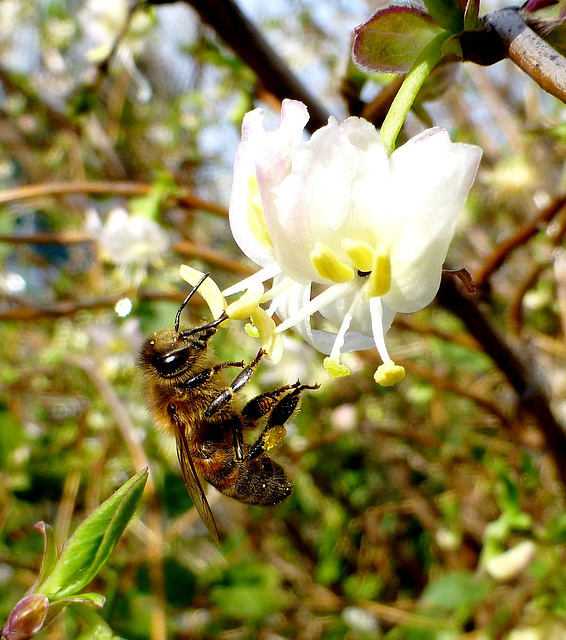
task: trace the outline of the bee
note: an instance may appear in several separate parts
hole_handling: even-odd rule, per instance
[[[319,385],[290,384],[259,395],[245,403],[236,395],[250,379],[265,353],[262,349],[248,366],[243,362],[217,362],[209,343],[219,325],[227,319],[226,313],[208,324],[189,328],[179,328],[181,312],[209,274],[205,274],[193,288],[178,309],[173,329],[161,330],[149,335],[141,350],[140,361],[148,407],[157,426],[167,433],[175,436],[179,461],[187,490],[214,540],[220,544],[218,527],[201,484],[200,477],[227,496],[251,505],[277,505],[287,498],[292,490],[292,482],[283,467],[265,453],[280,444],[285,434],[285,424],[299,407],[301,393],[307,389],[317,389]],[[266,424],[253,444],[245,443],[243,433],[258,427],[263,418]],[[222,373],[229,368],[241,369],[230,383],[226,385]]]

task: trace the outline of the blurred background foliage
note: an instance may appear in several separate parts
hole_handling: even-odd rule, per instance
[[[566,516],[564,510],[566,390],[566,289],[564,169],[566,138],[564,107],[511,65],[443,67],[429,81],[403,131],[407,138],[432,123],[448,127],[454,140],[474,142],[484,148],[484,159],[449,256],[451,264],[471,270],[479,289],[458,313],[452,284],[436,306],[396,319],[389,344],[393,359],[407,368],[406,380],[392,389],[379,388],[372,380],[377,358],[371,351],[350,356],[351,377],[328,379],[318,354],[289,334],[281,364],[263,362],[245,395],[297,380],[322,383],[319,391],[307,393],[278,456],[296,479],[292,497],[278,508],[251,508],[208,492],[224,543],[217,549],[186,495],[172,442],[154,428],[145,409],[136,354],[147,332],[172,326],[176,309],[188,290],[177,274],[182,262],[210,272],[222,288],[252,271],[231,238],[226,211],[242,114],[258,105],[265,109],[268,127],[276,122],[279,101],[224,40],[186,2],[131,9],[123,0],[2,0],[0,10],[0,621],[36,580],[43,544],[33,525],[41,520],[53,525],[58,543],[134,472],[147,465],[152,479],[137,517],[90,589],[108,597],[101,614],[114,634],[134,640],[166,638],[409,640],[495,639],[536,640],[566,638]],[[293,0],[289,2],[239,1],[239,6],[308,90],[338,118],[361,112],[378,124],[394,78],[361,76],[349,63],[352,29],[370,16],[375,3],[358,0]],[[257,347],[239,322],[218,331],[213,345],[222,360],[252,359]],[[54,639],[92,636],[92,612],[72,607],[40,636]],[[493,354],[493,334],[506,348],[507,367]],[[208,311],[196,302],[186,316],[196,324]],[[485,323],[471,330],[469,308]]]

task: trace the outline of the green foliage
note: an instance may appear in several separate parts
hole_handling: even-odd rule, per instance
[[[424,0],[425,6],[429,14],[439,26],[453,33],[457,33],[462,30],[464,23],[464,13],[462,9],[462,3],[458,0]]]
[[[246,558],[241,564],[232,568],[224,574],[223,583],[212,587],[210,595],[212,603],[220,608],[225,616],[241,621],[260,622],[269,615],[284,608],[290,599],[281,588],[281,578],[276,569],[261,563],[255,563],[250,558]]]
[[[45,598],[25,596],[38,580],[35,596],[49,592],[51,625],[41,637],[149,640],[164,636],[196,639],[453,640],[467,638],[561,638],[566,636],[566,523],[559,448],[549,446],[530,385],[519,395],[492,354],[492,342],[472,339],[464,322],[439,304],[414,315],[398,316],[391,330],[391,355],[406,365],[406,380],[389,390],[378,389],[371,378],[378,362],[374,351],[350,353],[351,377],[331,381],[320,365],[322,357],[290,334],[283,360],[275,366],[265,361],[239,396],[243,399],[298,379],[323,386],[305,395],[281,448],[272,453],[295,480],[292,497],[272,509],[237,504],[206,486],[223,544],[216,548],[191,505],[178,465],[173,438],[158,431],[148,416],[136,364],[141,342],[152,331],[170,327],[187,288],[178,275],[181,261],[211,272],[222,288],[233,285],[250,266],[234,243],[224,211],[229,202],[232,165],[244,113],[261,105],[269,127],[277,115],[271,77],[257,75],[209,26],[201,28],[183,3],[137,9],[126,32],[119,2],[107,13],[105,3],[24,0],[3,6],[0,193],[0,622],[30,610],[27,628],[44,622]],[[382,123],[398,85],[380,71],[415,72],[387,139],[391,146],[429,125],[445,126],[454,141],[480,143],[485,157],[450,251],[450,263],[466,266],[478,281],[477,307],[524,362],[550,398],[548,406],[560,420],[564,413],[564,209],[557,195],[563,192],[566,143],[563,106],[507,68],[460,70],[458,34],[419,58],[435,38],[480,28],[479,2],[427,1],[427,11],[406,5],[380,9],[370,20],[361,4],[319,0],[305,4],[249,3],[245,10],[305,87],[340,118],[351,112]],[[147,263],[117,264],[100,251],[100,230],[114,208],[151,219],[169,238],[171,247]],[[252,360],[258,347],[237,321],[219,329],[212,342],[220,360]],[[563,27],[558,6],[532,1],[528,8],[562,51]],[[130,533],[121,535],[141,496],[145,475],[134,478],[96,512],[96,507],[137,468],[150,467],[153,486]],[[506,579],[489,574],[490,563],[527,542],[532,552]],[[197,295],[182,320],[193,325],[210,315]],[[118,37],[121,43],[106,69],[96,66]],[[113,308],[121,297],[132,301],[130,314],[120,318]],[[350,59],[354,23],[357,65]]]
[[[37,587],[38,591],[55,601],[75,594],[92,580],[106,562],[139,504],[148,475],[147,468],[134,476],[117,491],[80,525],[65,546],[52,570],[46,573]],[[48,561],[53,563],[52,542],[48,537],[46,543]]]
[[[368,73],[376,71],[386,73],[406,73],[412,67],[421,51],[442,31],[431,17],[425,12],[413,6],[399,6],[393,5],[375,13],[368,21],[356,29],[356,36],[353,49],[353,60],[360,69]]]

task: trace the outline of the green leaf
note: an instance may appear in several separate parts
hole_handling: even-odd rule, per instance
[[[283,610],[288,603],[289,596],[281,587],[281,577],[274,567],[257,563],[245,563],[233,568],[227,577],[230,584],[216,586],[211,589],[210,596],[213,603],[222,610],[223,615],[242,620],[263,620],[272,613]]]
[[[423,0],[429,14],[439,26],[453,34],[461,32],[464,24],[464,12],[459,0]]]
[[[174,180],[169,174],[162,173],[152,187],[149,193],[145,196],[131,199],[129,207],[130,213],[135,216],[140,216],[151,219],[157,219],[162,203],[176,187]]]
[[[86,624],[84,629],[76,640],[112,640],[118,638],[108,624],[96,611],[91,608],[80,606],[73,607],[73,613],[77,614]]]
[[[357,67],[367,73],[379,72],[392,73],[406,73],[413,65],[422,51],[442,30],[425,11],[413,6],[397,6],[393,5],[377,11],[369,20],[355,29],[356,34],[353,47],[353,60]]]
[[[482,24],[479,19],[480,0],[468,0],[465,10],[464,14],[463,31],[473,31],[482,29]]]
[[[470,572],[462,571],[455,571],[447,574],[434,582],[430,583],[425,589],[422,597],[423,601],[427,603],[448,611],[454,611],[470,607],[484,598],[489,591],[490,587],[489,581],[479,579]]]
[[[34,591],[40,591],[42,584],[52,572],[57,562],[57,552],[55,540],[52,527],[43,522],[40,522],[34,526],[44,537],[44,551],[42,560],[42,564]]]
[[[62,552],[53,571],[42,584],[41,593],[57,600],[74,595],[91,581],[105,563],[139,504],[148,475],[148,470],[144,469],[129,480],[78,527]]]

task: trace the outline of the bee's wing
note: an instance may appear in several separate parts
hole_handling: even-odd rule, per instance
[[[197,510],[202,519],[216,543],[220,546],[220,539],[219,532],[214,517],[199,479],[191,456],[186,436],[184,425],[178,423],[176,431],[178,459],[182,470],[186,487],[189,494],[192,499]]]

